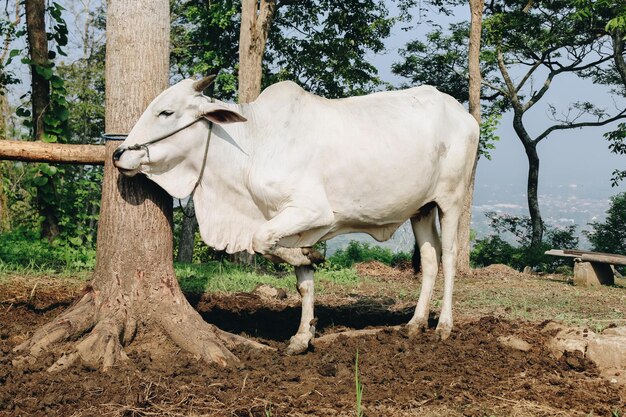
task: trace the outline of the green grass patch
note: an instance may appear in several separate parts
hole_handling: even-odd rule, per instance
[[[282,276],[259,272],[254,271],[253,268],[244,267],[226,262],[213,261],[208,263],[198,264],[175,264],[175,272],[183,291],[195,293],[210,292],[249,292],[259,285],[264,284],[286,289],[294,287],[295,275],[288,274]]]
[[[226,262],[214,261],[201,264],[175,264],[175,272],[183,291],[192,293],[213,292],[250,292],[259,285],[263,284],[287,290],[295,290],[296,278],[292,268],[282,273],[272,273],[260,271],[250,267],[242,266]],[[356,287],[363,280],[353,268],[331,269],[321,268],[315,271],[316,291],[323,294],[328,286],[340,286],[348,289]]]
[[[0,234],[0,270],[25,271],[31,271],[38,273],[56,272],[61,273],[93,270],[95,265],[96,251],[83,243],[81,239],[64,239],[58,238],[51,242],[40,238],[35,231],[18,229],[8,233]]]
[[[10,276],[20,275],[21,276],[46,277],[51,277],[63,279],[68,278],[75,278],[81,281],[86,281],[90,279],[93,271],[89,269],[81,269],[77,270],[71,269],[59,269],[44,265],[35,265],[37,264],[24,265],[8,263],[0,259],[0,284],[6,282]]]

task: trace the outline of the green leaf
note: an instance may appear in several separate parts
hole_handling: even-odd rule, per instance
[[[51,113],[46,113],[44,116],[44,122],[47,126],[51,127],[55,127],[59,125],[61,123],[58,119],[55,114]]]
[[[40,165],[40,171],[44,174],[48,176],[53,176],[57,174],[58,170],[55,166],[47,164],[44,164]]]
[[[48,178],[44,176],[38,176],[33,178],[33,182],[36,186],[40,187],[46,185],[48,182]]]
[[[53,71],[49,68],[42,65],[35,65],[35,68],[34,66],[36,72],[47,80],[48,80],[52,77],[53,73]]]
[[[43,135],[42,140],[43,142],[48,143],[55,143],[58,141],[58,137],[55,135],[49,134],[47,133]]]
[[[59,120],[64,121],[68,120],[69,116],[69,112],[67,108],[63,107],[57,110],[57,116]]]
[[[31,113],[30,110],[28,110],[22,107],[18,107],[16,110],[16,114],[18,117],[22,117],[27,118],[25,117],[30,117]]]
[[[83,242],[81,238],[79,237],[73,237],[68,239],[70,243],[71,243],[76,246],[78,246],[82,245]]]
[[[57,89],[63,87],[64,85],[64,80],[58,76],[57,75],[53,75],[50,79],[50,80],[52,87]]]

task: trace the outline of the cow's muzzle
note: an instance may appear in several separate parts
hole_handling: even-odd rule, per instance
[[[119,147],[113,152],[112,159],[114,164],[118,161],[119,161],[122,155],[125,151],[127,149],[120,147]]]

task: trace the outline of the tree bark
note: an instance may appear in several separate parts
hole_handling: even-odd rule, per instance
[[[193,255],[195,243],[195,233],[198,228],[198,222],[194,212],[193,199],[189,199],[189,202],[183,214],[183,218],[182,223],[179,240],[178,257],[179,262],[191,263],[193,260]],[[193,214],[192,216],[184,215],[185,211],[188,214]]]
[[[10,230],[9,229],[8,202],[7,197],[4,191],[3,181],[3,177],[5,173],[4,161],[3,163],[0,156],[0,233]],[[0,138],[4,136],[7,132],[6,117],[8,114],[8,102],[6,92],[1,92],[5,94],[0,94]],[[0,147],[4,141],[0,139]]]
[[[536,248],[542,243],[544,227],[540,211],[538,196],[538,183],[540,162],[535,143],[528,144],[530,145],[524,144],[529,163],[527,189],[527,198],[532,229],[531,246]]]
[[[482,28],[482,18],[484,6],[484,0],[470,0],[471,24],[470,29],[468,59],[469,85],[469,111],[479,124],[481,123],[480,93],[482,80],[480,69],[480,48]],[[478,159],[478,155],[475,156],[469,186],[465,197],[463,211],[460,220],[459,228],[457,236],[458,246],[457,271],[462,274],[466,274],[470,273],[470,256],[471,244],[470,240],[471,228],[472,204],[473,200],[475,176]]]
[[[617,71],[624,86],[626,87],[626,62],[624,58],[624,32],[618,29],[617,29],[611,34],[613,45],[614,59],[614,63]]]
[[[113,165],[111,157],[119,142],[107,142],[98,236],[97,258],[93,279],[80,300],[54,320],[36,331],[31,338],[14,350],[23,354],[12,362],[18,366],[25,361],[31,362],[57,342],[70,341],[69,351],[50,367],[50,371],[65,369],[78,360],[92,367],[106,370],[128,359],[124,349],[134,340],[137,330],[148,332],[162,331],[183,349],[207,361],[225,365],[238,359],[227,349],[238,343],[259,346],[241,337],[226,333],[203,321],[200,315],[191,307],[182,294],[173,270],[172,219],[172,200],[163,190],[143,176],[128,178],[120,175]],[[110,132],[128,132],[152,99],[168,85],[169,49],[169,0],[109,0],[107,4],[106,97],[106,129]]]
[[[50,104],[50,88],[49,81],[35,70],[37,66],[45,66],[49,63],[48,54],[48,44],[45,23],[45,10],[46,4],[45,0],[27,0],[25,4],[27,34],[31,63],[31,84],[32,88],[31,95],[32,109],[33,131],[36,140],[42,140],[44,133],[44,119],[45,112]]]
[[[262,62],[271,25],[277,6],[277,0],[242,0],[242,7],[239,46],[238,99],[239,103],[248,103],[254,101],[261,92],[262,72]],[[252,264],[255,256],[245,252],[241,252],[232,255],[231,259],[236,263],[248,265]]]
[[[540,162],[536,147],[537,143],[532,139],[524,127],[522,119],[524,113],[519,109],[514,107],[513,128],[524,147],[528,161],[527,198],[529,213],[531,220],[531,246],[536,248],[542,243],[544,227],[539,205],[538,192],[539,168]]]
[[[46,0],[27,0],[25,6],[27,35],[31,65],[31,98],[33,134],[36,140],[43,140],[45,133],[44,117],[50,105],[50,85],[48,80],[36,70],[49,66],[48,51],[48,43],[45,22]],[[50,177],[46,184],[37,188],[37,204],[42,221],[41,228],[41,236],[51,241],[59,234],[57,207],[52,203],[56,194],[54,178]]]
[[[239,50],[239,68],[238,83],[239,81],[238,98],[240,103],[247,103],[256,99],[260,93],[262,76],[262,61],[273,17],[277,7],[276,0],[242,0],[242,7]]]
[[[0,140],[0,160],[13,160],[27,162],[46,162],[93,165],[103,165],[105,158],[105,147],[100,145],[82,145],[19,141],[11,140]]]

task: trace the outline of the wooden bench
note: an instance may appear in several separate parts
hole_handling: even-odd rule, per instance
[[[614,254],[587,251],[575,250],[562,250],[552,249],[545,252],[546,255],[574,258],[574,284],[582,286],[614,285],[614,265],[626,266],[626,256]]]

